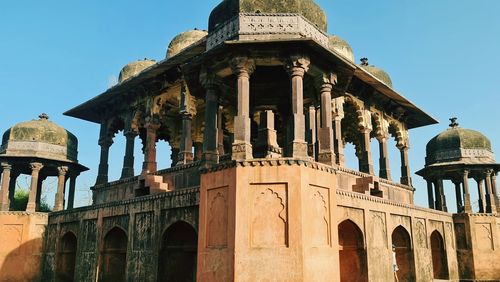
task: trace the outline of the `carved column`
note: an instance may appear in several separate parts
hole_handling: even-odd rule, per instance
[[[495,204],[497,209],[497,213],[499,213],[500,215],[500,207],[499,190],[498,192],[496,177],[497,179],[497,173],[495,172],[493,172],[491,176],[491,181],[492,189],[495,201]]]
[[[401,178],[400,182],[405,185],[412,186],[411,173],[409,166],[409,159],[408,155],[409,147],[407,146],[403,146],[398,148],[400,150],[401,158]]]
[[[126,149],[123,164],[121,179],[129,178],[134,176],[134,151],[135,139],[138,134],[133,130],[128,130],[124,132],[124,136],[126,137]]]
[[[181,165],[193,162],[194,157],[192,152],[193,148],[192,133],[192,123],[193,115],[191,111],[190,112],[191,103],[190,101],[191,99],[187,89],[186,85],[183,85],[181,90],[180,113],[182,120],[182,128],[180,144],[180,152],[179,152],[177,165]]]
[[[206,91],[205,102],[205,122],[203,144],[203,152],[202,159],[205,165],[215,164],[219,162],[219,157],[217,145],[217,131],[218,109],[218,88],[213,75],[209,74],[203,71],[200,79]]]
[[[468,181],[469,170],[464,170],[462,176],[463,176],[463,180],[462,184],[463,186],[464,208],[464,212],[467,213],[471,213],[472,211],[471,203],[470,199],[470,195]]]
[[[439,178],[435,180],[435,188],[436,198],[436,202],[435,207],[436,205],[436,210],[447,211],[446,198],[444,193],[443,180],[442,178]]]
[[[37,191],[39,174],[40,170],[44,167],[42,163],[33,162],[35,163],[30,163],[30,167],[32,172],[31,175],[31,183],[30,187],[29,198],[26,210],[28,212],[35,212],[36,206]]]
[[[10,184],[11,172],[12,166],[6,163],[2,163],[1,165],[2,169],[2,174],[1,195],[0,199],[1,203],[0,208],[1,211],[8,211],[10,206],[10,199],[9,195],[10,191]]]
[[[360,171],[370,174],[374,174],[373,167],[370,145],[370,137],[371,129],[369,128],[363,128],[360,130],[361,136],[361,150],[360,167]]]
[[[144,152],[144,158],[142,174],[153,173],[157,171],[156,152],[157,131],[160,125],[156,118],[148,117],[145,124],[146,134],[146,144]]]
[[[334,136],[332,126],[332,103],[331,94],[333,87],[337,81],[337,77],[335,73],[330,73],[324,75],[320,77],[319,84],[320,91],[321,95],[321,122],[318,135],[319,142],[319,146],[318,161],[328,165],[332,165],[336,163],[336,158],[334,148]]]
[[[76,180],[79,174],[74,172],[70,172],[70,180],[69,189],[68,202],[67,209],[73,209],[74,205],[74,199],[76,187]]]
[[[15,190],[16,190],[17,179],[19,175],[19,173],[11,170],[9,188],[8,192],[9,190],[8,198],[10,203],[8,209],[10,209],[10,207],[14,201]]]
[[[426,179],[427,183],[428,202],[429,208],[432,209],[436,209],[435,202],[434,203],[433,186],[433,181],[429,179]]]
[[[281,149],[277,142],[277,133],[275,129],[274,119],[274,115],[273,110],[269,109],[263,109],[260,113],[260,120],[258,134],[258,139],[256,148],[255,153],[257,157],[270,158],[276,158],[281,157]]]
[[[344,153],[344,143],[342,139],[342,131],[341,122],[344,117],[344,113],[343,109],[344,99],[343,97],[339,97],[332,100],[332,107],[334,110],[334,151],[336,155],[336,163],[341,166],[344,166],[345,162]]]
[[[203,153],[203,142],[194,142],[194,157],[196,161],[198,161],[202,159]]]
[[[64,195],[65,191],[66,175],[68,168],[67,166],[60,166],[62,167],[58,167],[58,182],[57,191],[55,197],[54,211],[60,211],[64,209]]]
[[[377,137],[377,139],[379,143],[379,177],[389,180],[391,180],[390,168],[388,152],[387,145],[387,141],[389,137],[388,135],[381,135]]]
[[[486,196],[486,213],[496,213],[495,196],[492,189],[491,178],[491,174],[494,172],[490,169],[489,169],[485,171],[485,176]]]
[[[305,119],[303,111],[303,78],[309,67],[310,63],[308,58],[301,56],[292,56],[286,66],[291,78],[291,85],[292,93],[291,97],[292,113],[292,134],[293,138],[292,143],[290,146],[291,150],[291,157],[296,158],[303,158],[307,157],[307,144],[305,141]]]
[[[253,159],[251,140],[250,112],[250,77],[255,67],[253,61],[252,61],[245,57],[238,57],[232,59],[230,63],[233,72],[237,78],[237,114],[234,119],[234,141],[232,147],[232,159],[235,160]]]
[[[477,182],[478,194],[479,198],[478,201],[479,209],[479,213],[484,213],[486,209],[485,206],[485,195],[483,187],[483,179],[481,178],[475,178],[476,182]]]
[[[103,122],[101,125],[99,142],[98,143],[101,148],[100,160],[96,182],[96,185],[103,184],[108,182],[108,171],[109,167],[108,163],[109,157],[109,149],[113,142],[111,137],[109,136],[107,126],[107,122]]]
[[[305,137],[308,144],[308,155],[313,158],[316,159],[317,140],[316,135],[317,128],[317,124],[316,120],[317,120],[316,108],[312,105],[308,107],[308,110],[306,114],[306,133]]]
[[[453,182],[455,186],[456,202],[457,209],[457,213],[460,213],[464,211],[463,203],[462,200],[461,181],[457,180],[453,181]]]
[[[224,145],[224,133],[223,128],[224,130],[223,115],[223,107],[221,106],[220,105],[218,109],[217,122],[217,148],[219,155],[220,156],[221,156],[225,154]]]
[[[47,177],[46,175],[39,175],[39,180],[38,180],[36,198],[35,203],[36,207],[35,210],[38,211],[40,210],[41,200],[42,191],[43,183]]]

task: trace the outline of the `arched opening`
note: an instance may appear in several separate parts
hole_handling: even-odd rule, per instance
[[[341,122],[342,134],[342,139],[345,145],[344,150],[345,159],[345,163],[346,167],[356,170],[361,171],[362,161],[362,143],[361,134],[359,131],[359,121],[358,112],[359,108],[355,104],[355,103],[347,99],[344,105],[344,117]]]
[[[179,221],[171,225],[164,233],[159,256],[158,271],[158,281],[168,281],[187,282],[196,281],[197,247],[197,234],[194,228],[186,222]]]
[[[435,279],[449,279],[448,267],[447,260],[446,252],[444,246],[444,241],[440,233],[436,229],[431,235],[431,243],[432,259],[433,273]]]
[[[393,250],[396,254],[396,263],[398,269],[396,273],[398,278],[400,282],[407,281],[415,281],[415,273],[414,258],[411,246],[411,239],[409,234],[403,226],[399,226],[392,232],[392,238]]]
[[[113,227],[106,235],[104,239],[104,247],[101,253],[101,258],[100,277],[99,281],[107,282],[108,281],[116,282],[125,281],[126,273],[126,266],[127,244],[128,239],[126,233],[121,229],[117,227]]]
[[[346,220],[338,225],[339,247],[340,281],[345,282],[359,282],[368,281],[366,252],[364,248],[364,241],[362,232],[355,223],[349,220]]]
[[[56,259],[57,262],[56,267],[56,277],[57,281],[65,282],[68,281],[74,281],[75,268],[76,264],[77,238],[72,232],[67,232],[61,239],[59,244],[59,248]]]

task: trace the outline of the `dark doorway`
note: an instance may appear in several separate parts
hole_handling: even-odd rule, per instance
[[[99,281],[108,282],[118,282],[125,281],[126,273],[126,266],[127,244],[128,239],[126,233],[121,229],[117,227],[113,227],[106,235],[104,239],[104,247],[101,254],[102,258],[101,257],[100,277]]]
[[[440,233],[436,229],[431,235],[431,243],[432,259],[433,273],[435,279],[449,279],[448,266],[447,261],[447,257],[446,252],[444,246],[444,241]]]
[[[340,280],[342,282],[363,282],[368,281],[366,252],[364,248],[364,241],[362,232],[355,223],[349,220],[346,220],[338,225],[339,245]]]
[[[164,232],[159,257],[158,281],[161,282],[166,281],[187,282],[196,281],[197,249],[197,234],[194,228],[186,222],[179,221],[173,224]]]
[[[67,232],[61,239],[59,246],[59,250],[57,254],[56,275],[56,281],[67,282],[74,281],[75,267],[76,259],[77,243],[77,239],[75,235],[71,232]]]
[[[409,234],[404,227],[399,226],[392,232],[392,243],[395,248],[396,256],[396,262],[399,269],[397,272],[397,275],[400,282],[406,281],[410,282],[415,280],[415,271],[414,258],[411,246],[411,239]]]

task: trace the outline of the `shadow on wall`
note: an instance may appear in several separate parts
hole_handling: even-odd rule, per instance
[[[41,275],[42,247],[42,238],[34,239],[22,244],[16,248],[9,247],[15,244],[2,238],[0,242],[0,282],[25,282],[40,281]]]

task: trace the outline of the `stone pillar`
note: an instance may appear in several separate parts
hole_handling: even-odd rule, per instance
[[[320,77],[319,86],[320,90],[321,102],[321,119],[319,131],[318,133],[319,145],[318,161],[325,164],[330,165],[334,165],[336,162],[336,158],[334,148],[334,136],[332,126],[332,101],[331,94],[334,84],[336,84],[337,78],[336,74],[330,73]]]
[[[442,178],[438,178],[435,182],[436,204],[435,203],[436,210],[444,211],[447,212],[446,198],[444,193],[443,180]]]
[[[2,169],[2,179],[0,195],[0,199],[1,203],[0,207],[0,211],[8,211],[10,206],[10,196],[9,198],[10,188],[11,172],[12,166],[6,163],[2,163],[1,165]]]
[[[486,196],[486,213],[496,213],[497,207],[496,209],[495,200],[495,196],[492,189],[491,178],[491,174],[494,172],[490,169],[489,169],[485,171],[485,176]]]
[[[412,186],[411,173],[409,166],[409,159],[408,155],[409,147],[407,146],[403,146],[398,148],[400,150],[401,158],[401,178],[400,182],[405,185]]]
[[[202,159],[203,153],[203,142],[194,142],[194,157],[196,161],[198,161]]]
[[[192,115],[187,111],[181,111],[182,121],[182,130],[180,144],[180,150],[178,158],[178,165],[187,164],[193,162],[194,157],[192,150],[193,146],[192,137]]]
[[[377,139],[379,143],[379,177],[389,180],[391,180],[390,170],[389,159],[388,155],[387,142],[388,136],[378,136]]]
[[[145,125],[146,133],[146,145],[144,151],[144,159],[142,173],[143,174],[153,173],[157,171],[156,152],[157,131],[160,126],[159,122],[155,119],[150,117],[151,118],[147,118]]]
[[[291,95],[292,115],[292,144],[290,145],[291,151],[290,157],[295,158],[307,158],[307,144],[305,141],[305,119],[303,111],[303,78],[309,67],[310,63],[308,58],[301,56],[292,56],[286,66],[291,78],[291,87],[292,91]]]
[[[232,147],[232,160],[244,160],[253,158],[252,152],[251,137],[250,105],[250,77],[255,67],[252,61],[245,57],[238,57],[231,60],[231,68],[237,79],[237,114],[234,118],[234,141]]]
[[[62,167],[58,167],[58,182],[57,191],[55,197],[54,211],[60,211],[64,209],[64,196],[65,192],[66,174],[68,170],[68,166],[60,166]]]
[[[39,175],[39,180],[38,180],[36,198],[35,203],[36,207],[35,210],[38,211],[40,210],[41,200],[42,191],[43,183],[47,177],[48,176],[43,175]]]
[[[470,195],[468,181],[469,170],[464,170],[462,175],[463,177],[463,184],[462,182],[463,188],[464,208],[464,212],[467,213],[471,213],[472,211],[471,203],[470,199]]]
[[[337,115],[334,118],[334,145],[336,157],[337,164],[341,166],[345,166],[344,148],[344,144],[342,138],[342,129],[341,125],[342,117]]]
[[[313,158],[316,159],[317,140],[316,136],[317,126],[317,121],[316,123],[317,117],[316,110],[315,106],[312,105],[308,107],[308,110],[306,114],[306,133],[305,137],[308,144],[308,155]]]
[[[69,189],[68,202],[67,209],[73,209],[74,205],[74,199],[76,187],[76,178],[78,177],[78,173],[72,172],[70,172],[70,180]]]
[[[223,127],[224,129],[223,116],[223,107],[219,105],[218,109],[217,122],[217,148],[219,156],[221,156],[225,154],[224,143],[224,134]]]
[[[361,146],[360,167],[360,171],[363,172],[370,174],[374,174],[373,167],[370,145],[370,137],[371,129],[367,128],[362,128],[360,132],[361,134]]]
[[[493,172],[491,176],[491,181],[492,189],[495,201],[495,204],[497,209],[497,213],[500,214],[500,201],[499,197],[500,195],[497,187],[497,183],[496,179],[497,177],[497,173],[495,172]]]
[[[258,157],[269,158],[276,158],[281,157],[282,152],[277,142],[277,133],[275,129],[274,119],[274,115],[273,111],[269,109],[265,109],[260,112],[260,121],[258,133],[258,140],[257,144],[256,153]]]
[[[14,201],[15,190],[16,190],[17,179],[19,175],[19,173],[14,172],[16,171],[11,171],[10,178],[8,200],[9,198],[9,206],[8,208],[9,210],[11,206]]]
[[[485,208],[485,196],[483,186],[483,179],[479,178],[474,179],[476,180],[478,189],[478,193],[479,199],[478,198],[479,209],[479,213],[484,213],[486,209]]]
[[[121,179],[129,178],[134,176],[134,151],[135,139],[138,133],[132,130],[129,130],[123,133],[126,138],[126,149],[123,164]]]
[[[456,203],[457,209],[457,213],[462,213],[464,210],[462,199],[461,182],[462,181],[453,181],[454,185],[455,185]]]
[[[216,82],[214,77],[209,75],[210,74],[203,73],[201,79],[203,84],[206,91],[205,104],[205,124],[204,131],[202,160],[205,165],[215,164],[219,162],[219,156],[217,146],[217,131],[218,109],[218,91]]]
[[[433,181],[429,179],[427,179],[427,186],[428,200],[428,204],[430,209],[436,209],[435,202],[434,203],[433,186]]]
[[[31,175],[31,183],[30,187],[29,198],[26,210],[28,212],[35,212],[36,206],[37,191],[39,174],[40,170],[44,167],[42,163],[33,162],[35,163],[30,163],[30,167],[32,172]]]
[[[98,173],[96,181],[96,185],[103,184],[108,182],[108,172],[109,164],[108,166],[109,152],[109,148],[113,143],[112,138],[108,135],[107,122],[101,122],[100,137],[98,143],[101,148],[100,161],[98,169]]]

